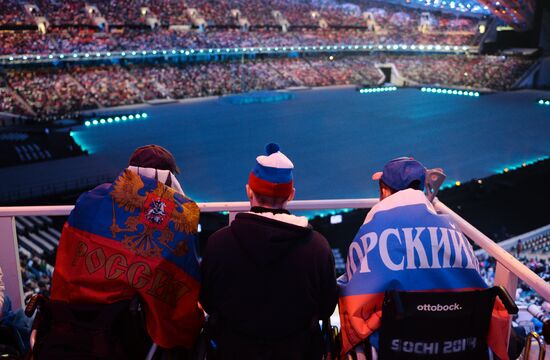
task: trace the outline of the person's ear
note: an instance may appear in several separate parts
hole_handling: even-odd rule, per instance
[[[246,189],[247,198],[251,201],[252,201],[254,194],[252,190],[248,184],[247,183],[245,187]]]
[[[289,196],[286,201],[289,202],[293,200],[295,196],[295,188],[293,187],[291,192]]]

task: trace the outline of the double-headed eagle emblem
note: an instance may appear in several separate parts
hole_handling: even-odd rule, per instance
[[[118,234],[123,233],[122,244],[140,256],[161,257],[163,251],[167,250],[177,256],[183,256],[188,252],[187,240],[174,243],[174,232],[183,232],[189,234],[196,233],[199,219],[199,207],[192,201],[186,202],[178,206],[180,202],[175,200],[175,190],[159,182],[154,190],[140,196],[140,190],[144,189],[144,184],[140,176],[129,170],[125,170],[120,177],[116,179],[111,194],[113,201],[113,221],[110,228],[113,239]],[[122,227],[116,221],[115,204],[126,212],[133,213],[139,209],[138,215],[129,216]],[[170,222],[173,226],[173,232],[170,228]]]

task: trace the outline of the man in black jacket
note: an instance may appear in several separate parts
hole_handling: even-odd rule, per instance
[[[213,234],[208,240],[201,266],[203,282],[200,298],[203,307],[210,316],[206,329],[211,339],[210,359],[320,359],[322,354],[319,320],[328,318],[334,310],[337,300],[337,292],[333,256],[327,240],[310,226],[306,218],[292,215],[285,209],[287,202],[293,199],[295,191],[292,178],[293,163],[279,149],[278,144],[267,144],[265,156],[258,156],[256,165],[250,174],[246,190],[251,206],[250,212],[238,214],[232,224]]]

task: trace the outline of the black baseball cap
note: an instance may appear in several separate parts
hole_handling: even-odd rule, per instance
[[[158,145],[151,144],[149,145],[143,146],[136,149],[131,156],[129,160],[129,166],[145,167],[158,169],[161,170],[168,170],[175,174],[179,174],[180,170],[176,163],[175,159],[171,152]]]

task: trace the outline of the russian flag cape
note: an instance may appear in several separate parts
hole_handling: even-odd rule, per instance
[[[199,268],[196,253],[196,233],[199,217],[199,208],[194,202],[154,179],[141,176],[127,169],[120,174],[112,184],[103,184],[80,196],[64,227],[60,241],[52,284],[51,299],[70,303],[107,304],[130,299],[138,293],[145,307],[147,330],[155,343],[166,348],[181,346],[191,348],[203,324],[203,313],[198,309],[197,304],[200,287]]]
[[[425,196],[421,191],[408,189],[389,196],[371,209],[349,248],[345,274],[338,279],[340,290],[339,305],[343,346],[342,353],[346,353],[380,327],[382,302],[385,290],[392,289],[407,291],[437,291],[482,289],[487,287],[478,271],[478,263],[471,246],[463,234],[449,216],[437,214]],[[507,359],[507,333],[508,315],[501,302],[497,300],[493,312],[488,343],[501,359]]]

